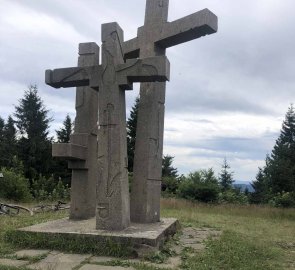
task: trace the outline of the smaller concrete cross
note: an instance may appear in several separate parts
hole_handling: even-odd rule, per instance
[[[97,158],[96,154],[97,144],[97,125],[98,117],[97,113],[98,107],[98,92],[92,88],[77,83],[76,94],[76,113],[74,133],[70,137],[70,143],[58,143],[52,145],[52,156],[67,159],[69,168],[72,169],[71,188],[71,196],[70,219],[87,219],[95,216],[96,206],[96,193],[94,187],[97,181]],[[100,48],[95,42],[83,43],[79,44],[78,70],[88,69],[86,67],[99,65],[99,60]],[[46,72],[47,76],[50,76],[50,72]],[[50,81],[50,78],[45,79]]]

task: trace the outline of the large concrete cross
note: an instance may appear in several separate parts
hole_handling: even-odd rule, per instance
[[[96,219],[96,229],[119,230],[129,227],[130,219],[130,208],[127,165],[126,126],[125,95],[125,90],[132,89],[132,82],[138,82],[165,81],[169,79],[169,75],[170,67],[169,62],[165,56],[153,57],[141,59],[134,59],[124,62],[124,56],[122,52],[122,47],[124,42],[123,31],[117,23],[102,24],[102,64],[92,64],[69,68],[50,70],[46,71],[46,83],[57,88],[61,87],[88,86],[99,91],[98,105],[99,115],[98,142],[97,153],[98,153],[98,162],[97,166],[98,170],[96,194],[97,196]],[[66,145],[57,145],[55,150],[58,155],[81,161],[88,163],[93,161],[93,154],[90,161],[87,153],[96,153],[96,147],[90,148],[80,141]],[[75,201],[82,201],[76,196],[85,196],[82,194],[72,193],[71,204],[75,205],[79,208]],[[85,121],[94,114],[97,115],[97,111],[93,110],[83,116]],[[79,186],[83,186],[83,179],[79,178]],[[84,169],[79,162],[79,170]],[[96,156],[94,162],[96,162],[97,158]],[[88,184],[86,180],[84,184]],[[94,188],[93,184],[90,188]]]
[[[142,83],[140,90],[140,98],[137,127],[134,163],[134,178],[131,191],[131,220],[134,222],[147,223],[158,222],[160,218],[161,171],[163,148],[164,118],[165,91],[166,87],[166,82],[158,82],[156,83]],[[125,59],[138,57],[142,58],[156,56],[164,56],[167,48],[216,32],[218,21],[216,16],[207,9],[202,10],[178,20],[171,22],[167,22],[169,0],[147,0],[146,4],[145,25],[139,28],[137,37],[124,43],[124,55]]]

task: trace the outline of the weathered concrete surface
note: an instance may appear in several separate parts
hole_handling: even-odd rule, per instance
[[[128,90],[132,90],[132,83],[137,82],[163,82],[169,80],[170,76],[170,64],[166,56],[159,56],[157,57],[150,57],[142,59],[127,59],[126,62],[115,66],[117,84],[123,89]],[[80,56],[83,60],[79,61],[80,65],[86,65],[85,66],[65,68],[50,70],[46,70],[45,77],[46,84],[47,84],[55,88],[82,86],[88,86],[96,90],[102,87],[102,78],[105,74],[102,65],[88,66],[87,65],[87,58]],[[86,44],[90,44],[88,43],[84,43],[79,46]]]
[[[87,220],[75,221],[71,220],[67,219],[62,219],[32,226],[20,229],[18,230],[27,233],[40,233],[49,238],[54,235],[67,236],[67,239],[72,236],[75,240],[80,237],[84,240],[88,238],[97,240],[98,244],[101,241],[108,239],[115,242],[125,244],[127,243],[135,247],[139,247],[142,245],[146,245],[157,248],[166,240],[168,236],[175,234],[179,225],[178,221],[172,218],[162,219],[161,222],[150,224],[139,224],[131,223],[130,227],[120,231],[100,230],[96,230],[96,222],[95,218]]]
[[[169,258],[167,262],[161,264],[151,263],[144,263],[144,265],[158,269],[180,269],[179,267],[181,263],[181,259],[180,257],[176,257],[174,258]]]
[[[137,132],[134,162],[134,180],[132,185],[131,202],[131,220],[134,222],[140,222],[147,223],[159,221],[160,217],[161,170],[163,150],[164,114],[165,95],[166,83],[142,83],[140,90],[140,100],[138,113]],[[166,48],[209,34],[217,32],[217,18],[213,13],[206,9],[173,22],[167,22],[168,12],[169,0],[147,0],[146,9],[145,22],[144,26],[139,28],[137,37],[124,43],[124,50],[125,58],[129,58],[140,57],[141,58],[165,55]]]
[[[98,160],[99,180],[97,184],[97,194],[96,229],[121,230],[129,226],[130,222],[130,206],[128,184],[127,157],[126,130],[125,95],[125,91],[120,89],[116,79],[115,66],[125,63],[121,52],[121,45],[123,42],[123,31],[117,23],[102,24],[102,67],[104,71],[102,79],[102,86],[99,92],[99,123]]]
[[[98,109],[98,92],[89,86],[77,87],[76,92],[76,109],[75,128],[74,133],[71,139],[71,144],[78,144],[88,148],[85,168],[87,165],[87,171],[83,167],[80,169],[73,169],[72,173],[71,196],[71,201],[70,218],[75,219],[86,219],[95,216],[96,200],[96,195],[95,186],[98,179],[97,162],[97,125],[98,117],[97,113]],[[99,65],[99,56],[100,50],[96,43],[83,43],[79,45],[79,53],[78,66],[81,67]],[[72,161],[68,164],[70,168],[72,163],[76,163]]]
[[[71,270],[75,267],[80,265],[81,263],[82,262],[89,258],[91,255],[70,254],[66,254],[60,253],[55,255],[49,254],[46,258],[42,260],[37,263],[27,266],[27,268],[32,269],[45,269],[64,270]]]
[[[74,67],[69,68],[65,68],[50,70],[46,70],[45,76],[45,80],[46,84],[56,88],[65,87],[75,87],[79,86],[80,87],[89,86],[94,89],[98,90],[99,86],[99,80],[96,78],[101,76],[102,71],[101,67],[97,65],[97,66]]]
[[[22,260],[5,259],[1,259],[0,257],[0,266],[18,267],[24,266],[25,265],[29,263],[28,261]]]
[[[57,144],[53,144],[52,147],[52,155],[55,157],[66,158],[69,160],[80,160],[85,161],[87,158],[88,148],[84,146],[72,144],[73,143],[61,143]]]
[[[124,40],[123,31],[117,23],[102,24],[102,68],[103,72],[99,94],[99,118],[98,151],[98,160],[99,180],[97,184],[97,196],[96,229],[119,230],[127,228],[130,223],[130,203],[129,196],[127,147],[125,90],[132,89],[132,82],[151,81],[165,81],[169,79],[170,67],[169,62],[166,57],[154,57],[145,59],[129,60],[125,64],[122,53],[122,48]]]
[[[94,256],[90,258],[89,262],[92,263],[103,263],[112,261],[116,258],[112,257],[98,256]]]
[[[86,219],[93,216],[93,206],[95,187],[97,182],[97,229],[119,230],[128,227],[130,220],[130,206],[127,167],[127,156],[125,98],[125,90],[132,89],[133,82],[165,81],[169,79],[170,71],[170,65],[168,59],[164,56],[141,59],[129,60],[125,63],[122,55],[123,37],[123,31],[116,22],[102,25],[102,65],[99,65],[99,47],[94,43],[84,43],[79,46],[79,60],[78,67],[50,70],[46,70],[46,83],[54,87],[86,86],[77,88],[76,101],[77,116],[75,123],[75,131],[69,144],[59,144],[53,145],[53,156],[69,159],[69,167],[73,170],[72,177],[71,208],[70,219]],[[99,131],[97,127],[98,104],[99,103]],[[98,154],[96,144],[97,134],[98,132]],[[98,93],[92,89],[99,90],[99,102],[98,101]]]
[[[31,257],[35,257],[45,255],[49,253],[51,251],[47,250],[41,250],[30,249],[26,250],[22,250],[15,252],[15,256],[18,258]]]
[[[168,258],[167,261],[158,264],[149,262],[145,256],[139,256],[139,258],[134,259],[121,259],[113,257],[108,257],[100,256],[64,254],[58,251],[38,250],[23,250],[16,253],[18,258],[27,257],[34,257],[42,255],[45,253],[46,257],[38,262],[33,264],[30,268],[35,269],[39,268],[40,269],[65,269],[62,267],[69,267],[67,269],[87,269],[122,269],[115,266],[108,266],[108,268],[103,268],[102,264],[113,261],[118,261],[122,263],[122,265],[130,265],[136,268],[139,265],[144,268],[152,267],[158,269],[179,269],[182,262],[182,259],[194,256],[198,253],[205,249],[205,240],[209,238],[218,239],[222,232],[208,228],[199,228],[187,227],[180,230],[176,240],[169,240],[169,246],[171,250],[175,252],[176,256]],[[7,260],[4,262],[10,265],[15,265],[19,262],[24,263],[24,261],[19,261],[15,259]],[[149,227],[150,231],[154,231],[153,226],[140,224],[139,226]],[[86,221],[80,221],[81,225],[79,230],[86,227],[85,224]],[[95,219],[93,219],[91,227],[95,227]],[[49,234],[49,238],[50,240],[54,234]],[[157,250],[150,247],[150,250],[158,251]],[[131,228],[127,230],[130,231],[135,228]],[[144,243],[140,245],[147,247]],[[25,265],[30,263],[25,261]],[[69,222],[73,223],[75,222],[71,221]]]
[[[166,81],[170,79],[170,63],[166,56],[160,56],[158,57],[153,57],[141,59],[131,59],[133,60],[128,59],[125,64],[117,65],[116,68],[117,78],[117,82],[122,89],[128,90],[132,90],[132,84],[135,82],[154,82],[158,81],[161,82]]]

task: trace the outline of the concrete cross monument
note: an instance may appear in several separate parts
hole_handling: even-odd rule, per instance
[[[134,177],[131,192],[131,219],[133,222],[146,223],[151,223],[160,221],[160,203],[161,181],[161,171],[163,148],[164,118],[164,111],[166,82],[157,82],[155,83],[142,83],[140,90],[140,101],[139,105],[136,138],[134,164]],[[171,22],[167,22],[169,0],[147,0],[146,4],[145,25],[138,29],[138,36],[124,43],[124,55],[125,59],[138,57],[143,58],[157,56],[164,56],[167,48],[213,33],[217,32],[217,17],[207,9],[195,13],[178,20]]]
[[[97,186],[96,229],[121,230],[129,226],[130,222],[130,208],[127,167],[126,120],[125,103],[125,90],[131,90],[133,82],[142,82],[165,81],[169,79],[170,64],[165,56],[143,58],[124,61],[122,49],[124,43],[123,32],[117,23],[102,24],[102,64],[85,62],[77,67],[52,70],[46,71],[46,83],[54,87],[86,87],[84,94],[89,96],[94,90],[98,90],[98,100],[96,95],[90,102],[96,104],[90,107],[93,111],[85,111],[81,125],[90,118],[95,119],[97,112],[96,107],[98,102],[99,117],[98,138],[98,148],[87,143],[88,132],[85,136],[80,135],[74,142],[75,134],[70,144],[66,145],[62,144],[54,146],[53,152],[56,156],[67,157],[76,161],[70,163],[74,173],[72,181],[78,181],[78,185],[83,191],[83,185],[89,185],[90,181],[85,173],[80,174],[79,179],[74,179],[75,171],[89,169],[87,165],[97,161]],[[74,217],[73,212],[77,209],[82,209],[80,196],[87,201],[86,195],[76,192],[71,194],[71,216]],[[94,49],[98,52],[98,46],[92,43],[80,45],[80,55],[86,54],[90,57]],[[92,180],[93,175],[88,175],[91,179],[91,184],[89,188],[95,190]]]
[[[46,71],[46,83],[56,88],[65,87],[76,87],[76,111],[75,130],[68,144],[53,144],[53,156],[67,158],[72,171],[72,182],[70,219],[62,219],[19,229],[24,235],[31,234],[41,235],[49,241],[53,235],[64,236],[64,241],[88,241],[90,249],[107,243],[111,240],[125,249],[127,244],[135,248],[151,246],[159,249],[165,239],[177,231],[178,221],[172,218],[160,218],[161,169],[163,145],[165,90],[165,83],[169,78],[169,62],[164,54],[167,48],[217,31],[217,17],[207,9],[198,12],[173,22],[167,22],[169,0],[147,0],[144,26],[139,28],[137,38],[124,42],[123,31],[117,23],[102,24],[102,59],[100,64],[99,57],[99,47],[94,42],[79,44],[79,58],[77,67],[65,68]],[[127,166],[127,150],[125,90],[131,90],[134,82],[141,83],[134,166],[134,176],[130,200]]]
[[[97,126],[98,118],[98,92],[96,88],[92,88],[88,86],[79,86],[76,91],[76,114],[74,135],[71,135],[70,144],[53,144],[52,151],[54,157],[69,158],[69,168],[72,169],[71,190],[71,196],[70,219],[87,219],[95,216],[96,204],[96,192],[95,188],[98,176],[97,165],[97,134],[98,130]],[[99,65],[99,48],[96,43],[80,43],[79,48],[78,71],[89,66],[95,66]],[[51,72],[47,70],[46,77],[46,82],[50,84],[51,78]]]

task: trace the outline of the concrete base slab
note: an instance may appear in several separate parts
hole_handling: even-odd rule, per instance
[[[47,250],[37,250],[33,249],[35,250],[22,250],[15,252],[15,254],[17,258],[32,257],[42,256],[47,254],[51,251]]]
[[[95,241],[98,245],[107,241],[122,245],[125,247],[126,245],[137,248],[146,247],[159,248],[169,236],[171,236],[175,234],[179,226],[179,222],[173,218],[165,218],[161,220],[161,222],[149,224],[131,224],[131,226],[124,230],[120,231],[116,231],[96,230],[95,227],[96,222],[95,218],[81,221],[75,221],[65,218],[58,220],[52,221],[20,229],[18,231],[25,234],[37,234],[47,238],[49,242],[52,236],[58,237],[60,236],[66,239],[76,240],[82,238],[83,241],[91,240],[91,242]]]
[[[104,263],[112,261],[116,258],[112,257],[109,257],[99,256],[94,256],[90,258],[89,262],[92,263]]]

